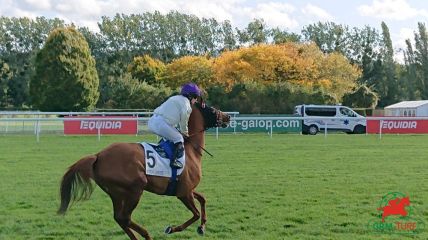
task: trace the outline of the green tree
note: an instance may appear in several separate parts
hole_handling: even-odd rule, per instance
[[[415,35],[415,52],[414,50],[416,64],[418,75],[417,85],[418,85],[420,90],[422,99],[428,99],[428,34],[425,23],[418,22],[418,31]]]
[[[162,84],[157,84],[156,86],[150,85],[145,82],[141,82],[137,79],[133,78],[130,73],[126,73],[116,78],[110,78],[108,84],[110,96],[108,102],[103,106],[107,108],[124,109],[153,109],[160,105],[166,98],[172,94],[172,90],[164,85]]]
[[[339,52],[346,55],[348,48],[350,31],[348,26],[344,25],[339,25],[333,22],[327,22],[325,23],[319,22],[315,24],[311,24],[303,28],[302,33],[305,39],[311,41],[315,42],[320,49],[325,53]]]
[[[279,44],[289,42],[301,42],[301,36],[297,34],[293,33],[290,33],[286,31],[284,31],[278,28],[275,28],[271,30],[270,34],[273,40],[274,45],[275,44]]]
[[[406,42],[406,50],[404,51],[405,71],[403,78],[404,78],[402,86],[405,88],[407,95],[409,100],[413,100],[420,99],[420,88],[418,87],[417,80],[418,79],[417,75],[417,71],[415,55],[410,39],[406,39],[405,44]]]
[[[143,55],[145,56],[134,57],[134,58],[133,62],[129,65],[128,66],[128,72],[130,72],[133,78],[135,78],[142,82],[145,82],[152,85],[158,83],[162,74],[165,69],[165,65],[160,61],[156,59],[154,59],[147,55]]]
[[[255,82],[248,82],[234,85],[230,91],[225,91],[224,87],[216,86],[207,87],[208,97],[208,102],[213,105],[218,107],[226,111],[238,111],[241,113],[275,114],[293,113],[294,107],[299,104],[306,103],[317,104],[334,103],[334,99],[327,94],[320,91],[310,91],[306,88],[298,85],[285,82],[274,83],[267,85]]]
[[[221,52],[224,50],[232,50],[236,48],[237,46],[237,36],[230,22],[231,21],[225,20],[221,25],[221,33],[223,41],[223,45],[220,47],[219,52]]]
[[[263,19],[255,19],[251,22],[250,22],[244,30],[237,30],[238,35],[240,43],[244,45],[248,43],[251,45],[255,44],[266,43],[268,42],[268,37],[270,34],[270,30],[266,25],[266,24]]]
[[[22,108],[29,106],[29,84],[31,77],[34,73],[33,61],[35,54],[42,46],[51,30],[57,27],[64,26],[64,22],[59,19],[47,19],[43,17],[38,17],[35,19],[25,18],[16,18],[0,17],[0,57],[7,62],[12,75],[10,80],[8,82],[8,94],[11,107]]]
[[[386,106],[392,104],[397,101],[398,89],[398,83],[396,73],[396,65],[394,61],[394,53],[390,36],[389,29],[383,21],[381,24],[382,30],[382,47],[379,55],[382,65],[381,70],[380,77],[377,82],[377,87],[380,97],[379,106]]]
[[[0,60],[0,108],[5,108],[10,106],[11,105],[9,89],[9,82],[12,76],[9,66],[6,62],[1,59]]]
[[[355,90],[351,92],[346,94],[343,98],[343,104],[354,108],[374,108],[376,107],[379,100],[377,93],[374,92],[371,88],[364,84],[363,84],[353,89]]]
[[[44,46],[36,56],[35,74],[31,81],[30,90],[33,100],[34,107],[44,111],[86,111],[94,108],[99,96],[98,90],[99,82],[94,60],[90,53],[88,44],[82,34],[72,27],[55,29],[49,36]]]

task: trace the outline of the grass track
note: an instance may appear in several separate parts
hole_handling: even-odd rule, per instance
[[[208,230],[204,237],[199,237],[196,232],[196,223],[183,232],[171,235],[162,234],[168,224],[178,225],[192,216],[176,198],[159,196],[145,192],[132,218],[145,226],[154,239],[364,239],[428,239],[428,228],[416,235],[388,234],[375,234],[366,227],[369,220],[376,218],[378,203],[385,194],[396,191],[408,194],[415,211],[414,215],[428,224],[428,135],[384,135],[380,141],[377,136],[353,135],[304,136],[288,134],[276,134],[272,139],[265,135],[221,135],[218,141],[212,136],[207,136],[206,148],[216,157],[205,156],[203,164],[203,180],[198,188],[207,198]],[[66,168],[83,156],[98,151],[109,144],[118,141],[134,142],[144,140],[155,142],[153,135],[137,136],[103,136],[99,143],[96,136],[54,136],[42,135],[38,144],[33,136],[0,136],[0,239],[128,239],[113,220],[110,199],[97,187],[90,200],[73,205],[65,217],[57,216],[59,182]]]

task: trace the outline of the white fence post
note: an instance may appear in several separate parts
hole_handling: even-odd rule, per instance
[[[39,139],[40,135],[39,137],[40,132],[39,125],[40,124],[38,120],[36,123],[35,132],[36,130],[36,137],[38,143],[39,141]]]
[[[101,134],[100,131],[101,133],[100,129],[102,128],[98,127],[97,129],[98,141],[100,141],[101,135]]]
[[[325,122],[325,126],[324,137],[327,138],[327,122]]]

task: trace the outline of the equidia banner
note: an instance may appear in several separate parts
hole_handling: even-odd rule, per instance
[[[128,116],[66,116],[67,119],[74,118],[79,118],[79,120],[64,120],[64,134],[98,134],[98,130],[102,134],[136,134],[138,129],[137,128],[138,123],[136,117]],[[129,120],[110,120],[113,118],[129,118]],[[105,120],[99,120],[99,118],[106,118]],[[82,118],[88,118],[83,120],[81,120]],[[98,118],[97,120],[92,118]]]
[[[372,133],[379,134],[380,130],[384,133],[403,133],[401,134],[410,133],[428,133],[428,120],[409,120],[367,120],[367,133]]]

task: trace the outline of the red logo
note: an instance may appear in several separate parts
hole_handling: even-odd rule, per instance
[[[408,216],[408,212],[406,211],[405,207],[410,205],[410,202],[409,197],[400,198],[396,198],[388,201],[388,205],[379,208],[376,210],[381,210],[383,211],[382,216],[382,222],[385,222],[385,218],[391,215],[400,215],[403,217]]]
[[[421,219],[414,216],[415,211],[414,207],[410,203],[410,198],[404,194],[399,192],[390,192],[382,198],[377,208],[378,213],[377,217],[369,220],[368,225],[368,229],[380,233],[397,233],[414,234],[419,233],[425,229],[425,223]]]
[[[136,117],[130,116],[69,116],[64,117],[68,119],[76,118],[80,118],[80,120],[68,120],[64,121],[64,134],[121,134],[136,134],[138,130],[138,122]],[[111,120],[108,118],[125,118],[122,120]],[[97,118],[97,120],[91,119],[93,118]]]

